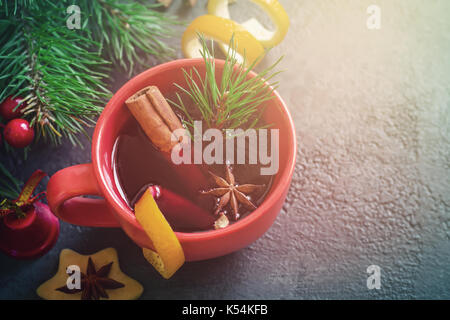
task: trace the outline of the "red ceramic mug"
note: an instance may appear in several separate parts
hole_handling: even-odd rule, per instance
[[[122,126],[131,115],[124,103],[127,98],[146,86],[155,85],[165,94],[175,91],[174,83],[185,84],[182,69],[196,67],[200,72],[204,71],[203,59],[181,59],[156,66],[140,74],[129,81],[117,91],[106,106],[97,123],[92,141],[92,163],[77,165],[60,170],[51,177],[47,189],[47,196],[50,207],[54,214],[63,220],[76,225],[100,227],[121,227],[138,246],[152,249],[152,243],[119,193],[117,188],[112,166],[112,152],[114,144]],[[236,251],[248,245],[263,235],[272,224],[281,209],[288,191],[293,173],[296,155],[296,140],[293,122],[286,106],[278,93],[274,92],[275,98],[270,101],[264,115],[280,132],[279,159],[279,171],[265,200],[255,211],[224,229],[189,233],[175,232],[184,250],[186,261],[202,260],[221,256]],[[95,195],[104,199],[96,199],[80,197],[84,195]],[[217,60],[216,65],[219,69],[223,68],[223,61]],[[249,77],[255,77],[252,72]]]

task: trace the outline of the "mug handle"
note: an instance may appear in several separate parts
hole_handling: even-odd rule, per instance
[[[79,196],[86,195],[103,196],[98,186],[94,173],[92,163],[77,165],[62,169],[54,174],[50,179],[47,186],[47,198],[49,206],[54,214],[62,220],[75,225],[95,227],[121,227],[114,217],[104,199],[100,199],[84,198]]]

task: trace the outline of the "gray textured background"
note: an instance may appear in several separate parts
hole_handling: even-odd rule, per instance
[[[264,236],[249,247],[227,256],[207,261],[187,263],[169,280],[163,280],[145,261],[136,245],[119,229],[99,229],[79,227],[61,223],[61,234],[56,246],[46,255],[35,261],[17,261],[0,254],[0,298],[36,298],[35,289],[56,272],[59,251],[65,247],[88,255],[109,246],[117,248],[123,271],[144,284],[144,299],[265,298],[323,299],[336,298],[377,299],[450,298],[450,36],[450,1],[396,0],[392,1],[280,0],[291,16],[291,27],[285,41],[267,55],[265,63],[273,62],[279,55],[285,55],[281,68],[287,70],[280,76],[281,86],[280,91],[291,111],[297,130],[299,152],[293,182],[286,202],[274,225]],[[66,144],[56,149],[45,146],[35,149],[27,162],[2,154],[0,160],[25,179],[38,167],[51,174],[64,167],[90,161],[89,146],[84,151]],[[381,290],[368,290],[366,286],[366,268],[373,263],[382,268]],[[367,7],[372,3],[380,5],[382,16],[380,31],[366,29]],[[194,11],[176,1],[170,12],[188,20],[205,12],[203,0]],[[116,89],[127,80],[119,75],[111,81]],[[247,12],[234,7],[231,12],[237,18]],[[172,43],[178,50],[182,27]]]

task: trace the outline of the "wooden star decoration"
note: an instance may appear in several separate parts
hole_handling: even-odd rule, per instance
[[[111,266],[108,273],[108,277],[124,285],[122,287],[111,290],[105,289],[109,300],[131,300],[139,298],[143,292],[143,288],[140,283],[126,275],[120,270],[117,252],[114,248],[107,248],[91,255],[82,255],[70,249],[63,249],[60,254],[58,271],[53,277],[39,286],[36,292],[42,298],[48,300],[80,300],[82,296],[82,292],[72,293],[66,293],[57,289],[65,286],[69,276],[66,272],[67,268],[71,265],[79,266],[81,273],[87,274],[87,268],[90,257],[94,265],[99,267],[109,265]],[[104,299],[102,296],[100,299]]]

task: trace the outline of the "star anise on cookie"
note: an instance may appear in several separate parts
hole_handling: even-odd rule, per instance
[[[201,194],[206,195],[212,195],[218,198],[218,202],[216,206],[214,214],[217,215],[223,211],[224,207],[229,203],[232,211],[232,218],[235,220],[239,219],[240,215],[239,210],[241,204],[246,210],[254,210],[258,207],[249,200],[248,195],[264,187],[264,185],[246,184],[238,185],[232,172],[231,168],[227,163],[226,168],[226,175],[225,179],[216,175],[211,172],[209,172],[218,187],[216,187],[207,191],[201,191]]]
[[[88,262],[86,274],[81,272],[81,289],[69,289],[66,285],[62,287],[55,289],[64,293],[73,294],[82,292],[81,300],[99,300],[100,297],[108,299],[109,297],[105,289],[116,289],[124,287],[124,284],[110,278],[108,278],[113,262],[107,264],[97,270],[96,269],[91,257],[89,257]]]

